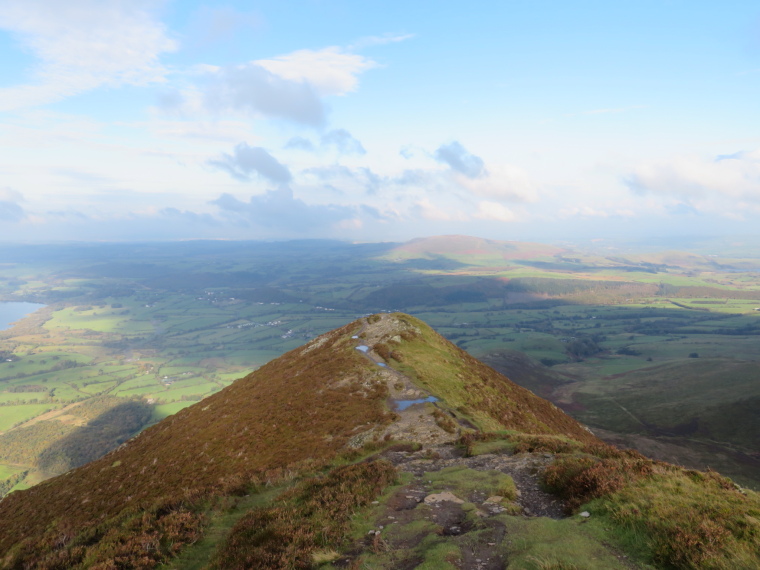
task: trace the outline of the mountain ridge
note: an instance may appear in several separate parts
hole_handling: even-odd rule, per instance
[[[402,483],[406,472],[420,478],[430,469],[429,484],[418,483],[419,493],[435,490],[434,480],[462,495],[458,504],[480,500],[483,506],[473,511],[447,507],[460,525],[441,520],[441,536],[465,534],[450,528],[479,530],[478,512],[498,526],[503,516],[533,515],[516,491],[540,494],[539,479],[559,496],[556,508],[573,507],[672,472],[682,476],[678,469],[602,444],[592,433],[549,403],[517,385],[441,337],[420,320],[399,313],[368,316],[331,331],[269,363],[216,394],[150,428],[104,457],[25,491],[12,493],[0,502],[0,568],[70,568],[155,567],[202,538],[218,510],[274,485],[284,491],[277,502],[251,509],[228,534],[210,567],[308,567],[321,546],[337,547],[349,540],[350,514],[366,508],[393,480],[394,465]],[[477,464],[493,473],[493,496],[503,494],[504,505],[491,513],[477,490],[461,490],[462,482],[447,469],[464,469],[462,479],[478,479]],[[682,475],[704,481],[716,493],[732,493],[728,498],[742,502],[730,482],[716,476]],[[407,549],[400,541],[395,550],[416,561],[421,543]],[[438,399],[399,409],[398,401],[432,398]],[[740,515],[755,518],[755,496]],[[353,548],[383,549],[356,539]],[[362,561],[362,552],[345,560]],[[494,559],[507,560],[507,554],[496,553]],[[462,454],[477,459],[463,464]],[[746,527],[755,533],[757,520]],[[726,532],[717,534],[728,545]],[[415,517],[408,525],[423,524]]]

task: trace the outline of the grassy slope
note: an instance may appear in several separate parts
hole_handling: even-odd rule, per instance
[[[590,424],[613,430],[624,431],[637,428],[646,431],[646,426],[677,435],[686,435],[733,442],[737,445],[756,450],[760,435],[760,426],[756,412],[760,389],[757,380],[760,368],[756,362],[745,362],[728,359],[709,359],[699,358],[676,363],[668,363],[614,377],[586,382],[579,392],[579,400],[594,412],[579,412],[579,416]],[[631,417],[637,417],[641,426],[621,425],[622,421],[636,422]],[[619,413],[621,406],[631,413],[627,415]],[[604,405],[603,399],[609,401],[611,405]]]
[[[145,431],[128,445],[97,461],[25,491],[12,494],[0,503],[0,553],[27,539],[21,550],[27,552],[44,551],[46,542],[65,528],[74,536],[97,523],[106,524],[112,518],[116,527],[125,512],[149,509],[151,505],[189,501],[245,484],[269,471],[288,468],[307,460],[326,460],[343,447],[359,426],[371,427],[389,420],[383,408],[384,388],[373,383],[373,372],[347,341],[349,328],[344,327],[328,335],[324,344],[315,348],[304,358],[299,358],[308,348],[298,349],[263,367],[256,372],[219,393]],[[343,386],[338,382],[341,378],[352,379]]]
[[[405,315],[395,317],[408,324],[409,329],[419,333],[401,342],[388,341],[389,348],[397,354],[393,366],[407,373],[420,384],[445,401],[447,406],[474,420],[483,430],[507,429],[536,434],[562,434],[586,442],[599,441],[579,424],[553,405],[516,384],[443,338],[420,320]]]

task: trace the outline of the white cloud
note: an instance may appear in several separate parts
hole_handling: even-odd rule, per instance
[[[312,85],[305,80],[288,78],[270,71],[257,63],[253,62],[245,65],[232,66],[209,72],[206,77],[208,86],[202,95],[202,106],[215,113],[234,111],[251,112],[274,118],[282,118],[309,125],[316,126],[324,124],[326,112],[321,100]],[[183,94],[184,99],[190,101],[198,95],[193,89]]]
[[[380,36],[370,36],[361,38],[350,46],[351,51],[375,46],[402,42],[415,37],[415,34],[396,34],[390,33]]]
[[[497,202],[487,201],[480,201],[477,210],[473,217],[480,219],[504,222],[511,222],[517,219],[515,214],[507,207]]]
[[[163,120],[157,119],[149,123],[134,123],[129,126],[136,127],[146,127],[156,136],[160,138],[195,139],[208,141],[233,142],[250,137],[250,124],[242,120],[193,121],[189,120]]]
[[[272,59],[258,60],[253,63],[284,79],[296,82],[306,81],[321,95],[344,95],[357,89],[358,85],[358,74],[378,66],[375,62],[361,55],[346,52],[338,47],[329,47],[319,50],[299,50],[286,55],[276,57]]]
[[[366,154],[366,151],[360,141],[355,138],[345,129],[336,129],[328,132],[321,136],[321,142],[323,146],[333,146],[340,152],[346,154]]]
[[[467,178],[474,179],[481,178],[487,175],[483,160],[479,157],[469,152],[462,144],[457,141],[453,141],[450,143],[441,145],[435,152],[433,156],[438,161],[447,164],[451,169]]]
[[[197,64],[185,70],[184,76],[177,75],[175,84],[165,90],[158,98],[157,109],[166,114],[184,117],[193,117],[209,114],[216,117],[230,114],[256,116],[287,120],[313,127],[325,126],[327,110],[321,98],[331,95],[343,95],[356,90],[360,73],[377,66],[373,61],[363,56],[347,52],[335,46],[321,50],[302,50],[269,59],[251,61],[236,65],[218,66],[206,64]],[[352,152],[361,153],[362,145],[355,140]]]
[[[163,81],[167,72],[159,61],[160,54],[175,50],[178,45],[167,34],[162,24],[155,19],[153,10],[163,3],[158,0],[23,0],[0,0],[0,28],[11,32],[25,49],[33,53],[39,60],[33,75],[35,80],[30,83],[0,89],[0,109],[5,111],[49,103],[102,86],[143,85]]]
[[[625,183],[631,190],[641,193],[646,192],[687,196],[706,196],[714,194],[751,200],[760,200],[760,149],[752,152],[742,152],[710,159],[702,156],[682,156],[666,161],[641,165],[623,179]]]
[[[354,224],[358,212],[356,207],[333,204],[309,204],[295,197],[292,190],[285,185],[277,189],[268,191],[263,194],[251,196],[248,202],[241,201],[229,194],[224,194],[210,203],[219,207],[222,215],[233,222],[259,229],[263,229],[275,236],[288,236],[308,234],[312,232],[328,232],[332,228],[356,225]]]
[[[261,147],[251,147],[244,142],[236,145],[232,154],[225,153],[218,159],[210,160],[209,164],[227,172],[236,179],[242,181],[250,181],[253,174],[255,173],[268,180],[279,184],[290,182],[292,176],[289,169]]]
[[[586,205],[582,206],[575,206],[563,209],[559,211],[559,217],[562,218],[583,217],[590,218],[606,218],[610,216],[608,212]]]
[[[518,202],[532,202],[538,199],[538,186],[525,171],[516,166],[507,164],[500,164],[495,166],[489,166],[487,175],[480,178],[472,178],[464,176],[456,176],[458,183],[472,193],[478,196]]]
[[[464,221],[468,219],[460,210],[452,211],[448,211],[435,204],[428,198],[424,198],[414,203],[412,212],[415,216],[423,218],[427,220],[440,221]]]

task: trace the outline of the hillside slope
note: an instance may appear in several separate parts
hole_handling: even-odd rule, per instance
[[[266,568],[372,564],[381,568],[413,567],[425,563],[436,568],[530,567],[527,561],[544,558],[573,567],[593,553],[601,568],[643,567],[650,562],[683,567],[746,567],[758,560],[760,501],[717,475],[690,472],[609,447],[561,411],[469,356],[418,320],[403,314],[369,316],[326,334],[272,362],[225,389],[149,429],[105,457],[25,491],[13,492],[0,502],[0,568],[152,568],[163,562],[178,568]],[[699,515],[660,496],[661,488],[684,488],[697,503]],[[595,522],[585,526],[564,515],[591,499]],[[626,561],[610,541],[626,546],[625,528],[633,529],[639,543],[630,551],[641,563]],[[632,511],[618,511],[619,495],[628,503],[648,501]],[[604,534],[607,527],[621,527],[620,536]],[[508,534],[527,537],[518,545],[507,539]],[[686,539],[688,550],[675,547]]]

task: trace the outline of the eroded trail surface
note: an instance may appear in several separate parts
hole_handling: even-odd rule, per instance
[[[401,339],[392,318],[381,318],[370,326],[366,324],[352,337],[356,349],[377,366],[374,374],[388,386],[388,406],[395,414],[395,420],[381,430],[372,429],[358,434],[348,443],[357,448],[367,441],[389,440],[414,443],[422,448],[415,452],[413,444],[400,444],[381,453],[379,457],[391,462],[399,471],[403,482],[374,504],[365,516],[360,537],[333,563],[332,567],[377,569],[450,568],[481,570],[523,568],[571,568],[552,550],[546,551],[536,539],[582,551],[588,569],[630,568],[623,556],[583,531],[584,517],[566,518],[564,502],[541,489],[540,476],[554,458],[553,453],[512,453],[512,446],[496,446],[470,457],[464,457],[464,448],[455,443],[465,431],[477,429],[473,424],[453,412],[445,400],[439,401],[382,356],[394,342]],[[408,407],[398,406],[402,403],[414,403]]]
[[[504,543],[510,539],[510,531],[504,517],[526,519],[544,517],[558,520],[564,517],[564,505],[559,499],[541,490],[539,484],[539,474],[552,460],[552,454],[522,454],[496,453],[463,458],[461,449],[451,444],[442,444],[416,452],[386,451],[381,455],[396,466],[408,482],[393,492],[391,496],[378,505],[367,535],[335,566],[354,567],[369,556],[374,559],[367,567],[377,568],[412,569],[425,562],[431,563],[429,548],[440,550],[441,560],[462,569],[485,570],[503,569],[509,565]],[[446,554],[447,547],[433,545],[437,538],[445,538],[450,552]]]
[[[522,508],[522,514],[529,516],[544,516],[556,519],[564,518],[564,503],[556,497],[542,490],[539,484],[539,474],[553,459],[553,454],[525,454],[521,455],[487,454],[474,457],[457,457],[458,451],[453,445],[442,445],[432,449],[417,453],[387,452],[384,456],[401,470],[413,473],[416,477],[420,477],[426,472],[433,472],[457,466],[464,467],[478,471],[487,471],[494,470],[511,476],[517,489],[517,496],[515,503]],[[432,460],[436,455],[440,457]]]

